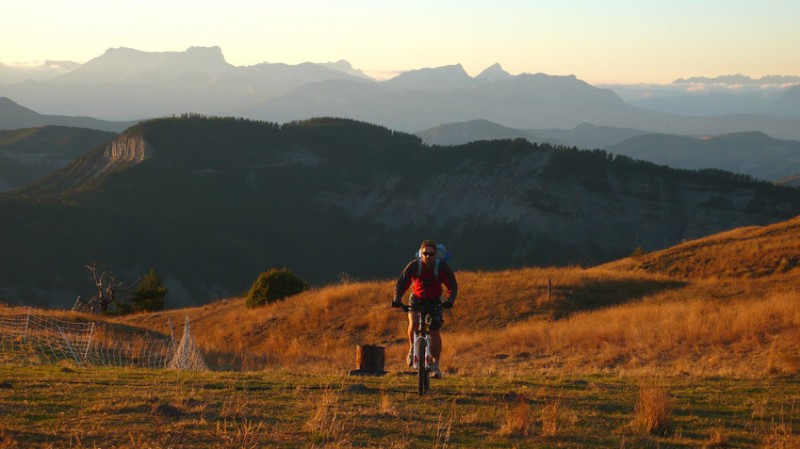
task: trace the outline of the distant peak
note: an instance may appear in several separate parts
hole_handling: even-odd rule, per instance
[[[352,70],[353,68],[351,63],[346,60],[342,59],[339,60],[334,62],[329,62],[322,64],[329,67],[343,69]]]
[[[499,63],[495,63],[481,72],[476,78],[481,79],[496,80],[503,79],[507,79],[512,77],[512,75],[503,69]]]
[[[18,104],[12,100],[6,97],[0,97],[0,106],[5,106],[3,105],[12,106],[19,106],[19,104]]]
[[[122,47],[110,48],[105,51],[104,55],[111,55],[115,56],[124,55],[153,55],[176,54],[180,54],[182,53],[194,55],[199,55],[215,57],[222,57],[222,49],[218,46],[205,47],[193,46],[182,52],[178,51],[148,52],[126,47]]]
[[[187,49],[185,53],[195,53],[195,54],[199,53],[204,54],[217,55],[222,56],[222,51],[219,46],[203,47],[192,46]]]
[[[433,72],[462,73],[467,74],[463,67],[459,62],[458,64],[448,65],[436,67],[430,67],[413,70],[404,73],[429,73]]]
[[[331,62],[316,64],[324,67],[354,76],[367,79],[373,79],[362,71],[354,68],[347,60],[342,59],[335,62]]]
[[[145,53],[142,51],[127,47],[115,47],[113,48],[109,48],[103,53],[108,54],[133,53]]]
[[[408,85],[420,83],[438,83],[440,87],[444,86],[451,87],[455,85],[465,85],[473,80],[466,72],[461,64],[455,64],[431,68],[423,68],[405,72],[386,82],[392,85],[400,85],[404,84]]]

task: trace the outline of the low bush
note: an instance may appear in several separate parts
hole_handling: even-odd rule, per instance
[[[262,272],[250,288],[246,296],[246,303],[247,307],[254,308],[300,293],[306,289],[306,284],[297,277],[289,270],[285,268],[279,269],[273,268],[265,272]]]

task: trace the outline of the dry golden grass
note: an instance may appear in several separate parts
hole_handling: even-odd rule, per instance
[[[557,322],[533,321],[512,325],[491,335],[460,333],[449,338],[443,360],[488,360],[505,369],[533,369],[581,372],[666,370],[673,373],[698,375],[717,374],[759,375],[765,373],[795,374],[800,370],[800,355],[796,349],[800,336],[800,291],[772,293],[766,298],[743,298],[725,301],[711,299],[669,300],[673,292],[663,294],[648,301],[591,312],[583,312]]]
[[[795,267],[800,259],[800,217],[775,225],[739,229],[595,268],[530,268],[492,272],[458,272],[459,298],[455,307],[445,313],[443,368],[446,373],[552,372],[565,373],[614,372],[640,374],[656,371],[685,375],[730,375],[753,376],[800,373],[800,268]],[[111,322],[170,335],[169,322],[179,330],[185,316],[190,318],[193,335],[211,368],[231,370],[285,369],[318,372],[340,372],[354,368],[356,344],[374,344],[386,346],[387,370],[404,370],[406,318],[400,311],[389,307],[394,281],[348,282],[323,287],[256,309],[246,308],[243,298],[232,298],[199,307],[117,318]]]
[[[649,434],[665,435],[668,430],[672,416],[673,410],[673,401],[665,387],[649,382],[640,384],[638,398],[635,406],[633,426],[644,433]]]
[[[542,428],[542,435],[546,437],[555,437],[557,434],[559,426],[559,419],[561,407],[561,399],[555,399],[542,408],[540,417]]]
[[[462,288],[458,305],[446,313],[442,365],[445,372],[457,373],[536,370],[565,372],[644,371],[656,369],[691,375],[724,374],[761,375],[800,373],[800,319],[798,276],[790,274],[743,281],[707,280],[684,284],[659,276],[615,272],[604,269],[559,269],[529,269],[491,273],[459,272]],[[121,321],[168,333],[167,317],[174,323],[189,315],[193,334],[211,367],[247,370],[268,368],[337,371],[354,368],[355,348],[358,344],[386,345],[387,369],[404,369],[401,363],[406,350],[404,314],[388,306],[392,282],[374,282],[323,287],[259,309],[247,309],[242,299],[232,299],[197,308],[128,317]],[[553,285],[548,302],[547,278]]]
[[[357,344],[378,344],[387,346],[387,361],[402,360],[405,347],[406,316],[398,310],[389,307],[393,281],[333,285],[308,291],[294,297],[256,309],[247,309],[242,298],[225,300],[202,307],[126,317],[117,321],[169,334],[168,322],[181,323],[184,315],[190,317],[193,335],[211,366],[230,369],[295,368],[325,368],[338,370],[351,367]],[[581,311],[597,310],[618,304],[638,302],[641,298],[682,284],[661,276],[621,273],[605,270],[586,270],[578,268],[528,269],[491,273],[459,272],[460,298],[455,308],[447,312],[445,318],[448,337],[458,339],[458,335],[497,335],[516,325],[551,322]]]
[[[604,265],[605,268],[628,271],[641,271],[663,274],[675,277],[692,279],[723,278],[755,278],[786,273],[797,268],[800,263],[800,247],[798,243],[800,235],[800,216],[790,220],[763,227],[745,227],[680,244],[664,250],[625,259]]]
[[[502,436],[510,436],[523,437],[528,435],[532,430],[534,419],[531,407],[527,400],[523,400],[517,401],[515,405],[506,406],[505,415],[505,421],[499,430],[498,434]]]
[[[394,281],[351,282],[319,288],[257,309],[247,309],[241,297],[194,308],[110,319],[106,337],[169,334],[169,322],[178,327],[188,315],[195,340],[213,369],[270,370],[265,373],[192,373],[206,384],[169,370],[146,378],[147,373],[81,370],[81,384],[69,379],[53,387],[47,377],[59,378],[76,368],[36,368],[35,375],[6,374],[15,394],[5,396],[5,410],[20,410],[12,396],[23,394],[24,413],[5,414],[14,432],[0,431],[0,447],[24,447],[31,426],[61,435],[60,442],[37,447],[100,447],[145,448],[182,447],[187,441],[204,442],[193,447],[254,448],[294,443],[293,447],[534,447],[726,447],[799,448],[800,438],[793,430],[797,420],[797,375],[800,369],[800,271],[796,266],[799,220],[771,227],[743,229],[598,268],[532,268],[494,272],[458,272],[461,295],[455,308],[445,313],[443,368],[449,374],[435,386],[433,395],[419,402],[409,375],[364,380],[360,389],[343,388],[340,374],[354,367],[356,344],[386,345],[387,371],[404,370],[406,316],[389,306]],[[115,388],[84,388],[93,376],[123,375],[122,379],[100,381]],[[106,423],[127,418],[127,425],[109,441]],[[80,390],[79,401],[63,397],[67,390]],[[327,382],[315,373],[336,373]],[[62,416],[56,425],[42,420]],[[84,320],[96,317],[64,315]]]

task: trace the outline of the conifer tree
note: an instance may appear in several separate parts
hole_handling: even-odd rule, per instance
[[[163,285],[161,277],[152,267],[142,278],[138,285],[137,289],[131,298],[131,306],[134,312],[147,311],[155,311],[162,310],[165,305],[165,297],[168,291],[167,287]]]

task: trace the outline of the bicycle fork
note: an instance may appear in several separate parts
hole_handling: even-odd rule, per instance
[[[425,355],[424,366],[427,367],[431,365],[431,340],[429,335],[421,336],[416,334],[413,349],[413,368],[418,370],[419,366],[419,351],[420,345],[425,345]]]

